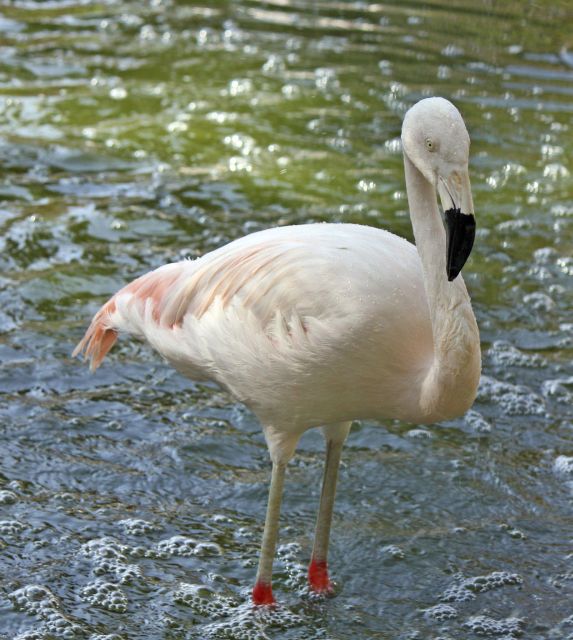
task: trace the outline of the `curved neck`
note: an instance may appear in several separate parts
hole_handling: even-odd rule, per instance
[[[450,286],[446,276],[446,235],[437,204],[437,196],[435,188],[430,184],[408,158],[404,156],[406,183],[408,200],[416,247],[421,260],[424,277],[424,283],[432,317],[432,327],[435,342],[436,337],[435,330],[439,328],[434,321],[435,313],[439,312],[444,303],[457,287]]]
[[[424,177],[408,158],[404,156],[406,183],[410,213],[416,245],[422,265],[424,285],[429,307],[433,338],[434,356],[421,385],[420,402],[422,412],[436,420],[455,416],[466,411],[475,397],[481,366],[478,328],[471,308],[470,299],[461,276],[452,282],[448,281],[446,273],[446,235],[438,207],[436,190]]]

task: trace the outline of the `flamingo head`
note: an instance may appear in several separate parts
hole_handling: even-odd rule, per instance
[[[421,100],[408,110],[405,116],[402,129],[402,144],[404,153],[422,175],[434,188],[440,198],[444,214],[447,239],[447,272],[448,280],[454,280],[460,272],[471,252],[475,235],[475,222],[473,202],[468,168],[470,139],[463,118],[455,106],[444,98],[434,97]]]

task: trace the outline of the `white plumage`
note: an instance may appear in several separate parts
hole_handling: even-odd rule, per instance
[[[446,236],[437,206],[436,189],[446,207],[463,207],[466,214],[474,213],[466,170],[469,141],[460,115],[450,102],[438,98],[421,101],[407,114],[403,130],[408,195],[417,247],[384,230],[352,224],[314,224],[271,229],[245,236],[198,259],[165,265],[121,289],[96,315],[75,353],[85,350],[96,368],[121,331],[143,337],[183,374],[195,379],[214,379],[252,409],[263,425],[273,462],[273,479],[257,584],[253,596],[256,603],[273,602],[270,584],[284,469],[305,429],[322,425],[332,455],[328,460],[309,579],[316,591],[329,591],[326,554],[340,449],[354,418],[394,418],[415,422],[432,422],[462,414],[474,400],[480,369],[479,336],[462,276],[449,283],[446,273]]]

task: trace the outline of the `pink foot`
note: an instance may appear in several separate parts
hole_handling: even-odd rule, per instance
[[[270,605],[275,604],[275,600],[273,596],[272,589],[272,585],[268,583],[257,581],[253,589],[252,594],[252,600],[255,605]]]
[[[308,578],[311,589],[316,593],[325,594],[331,593],[333,590],[333,585],[329,578],[327,564],[326,560],[318,560],[312,559],[308,571]]]

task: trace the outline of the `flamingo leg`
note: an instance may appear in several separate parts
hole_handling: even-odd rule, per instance
[[[308,571],[308,578],[311,589],[318,593],[330,593],[333,587],[328,574],[327,558],[331,525],[339,467],[343,445],[350,429],[351,423],[340,423],[322,428],[326,441],[326,455],[319,508],[315,532],[315,536],[311,560]]]
[[[278,537],[279,520],[285,473],[286,463],[273,462],[267,510],[258,568],[255,585],[252,592],[253,603],[259,605],[267,605],[275,603],[272,591],[272,569]]]

